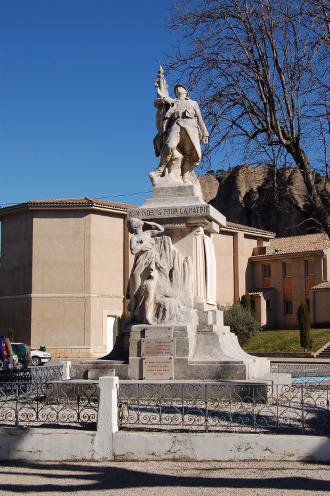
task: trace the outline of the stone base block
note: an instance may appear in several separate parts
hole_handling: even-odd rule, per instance
[[[130,331],[129,354],[129,367],[128,374],[130,379],[155,379],[153,375],[143,374],[143,350],[148,341],[149,356],[153,354],[153,361],[159,356],[159,374],[156,378],[165,380],[169,374],[164,373],[164,377],[161,377],[162,361],[164,356],[173,357],[173,375],[175,380],[181,379],[202,380],[231,380],[255,379],[270,373],[270,363],[268,359],[251,356],[242,349],[238,342],[237,336],[230,332],[230,328],[223,325],[223,312],[216,309],[197,311],[198,323],[196,327],[185,325],[133,325]]]
[[[95,374],[99,374],[99,378],[105,375],[110,375],[106,372],[110,371],[114,371],[114,375],[119,377],[120,379],[124,380],[128,379],[128,364],[121,361],[109,360],[88,360],[79,359],[71,361],[71,367],[70,372],[71,378],[76,379],[89,379],[89,370],[95,370]],[[96,373],[96,370],[101,371]]]
[[[107,377],[111,376],[115,376],[115,370],[113,367],[109,368],[104,368],[92,368],[88,370],[87,375],[88,379],[91,380],[97,380],[101,377],[107,376]]]
[[[215,380],[215,381],[227,379],[245,379],[246,375],[246,366],[241,362],[199,362],[189,362],[187,358],[175,358],[174,363],[174,375],[175,379],[184,379],[201,381],[210,380]]]

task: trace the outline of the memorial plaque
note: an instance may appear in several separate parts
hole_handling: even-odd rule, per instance
[[[165,380],[174,378],[173,359],[172,357],[163,357],[149,357],[143,358],[143,379],[148,380]]]
[[[171,339],[173,336],[173,332],[171,327],[164,327],[162,328],[158,327],[155,327],[151,328],[146,328],[145,331],[145,338],[148,339]]]
[[[141,357],[148,356],[174,356],[175,340],[173,339],[142,339],[141,342],[142,346],[141,351]]]

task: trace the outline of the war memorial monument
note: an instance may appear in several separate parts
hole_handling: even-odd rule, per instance
[[[201,158],[201,144],[208,143],[208,132],[197,103],[191,99],[184,85],[178,83],[174,89],[175,98],[170,97],[163,70],[160,66],[156,82],[157,98],[154,103],[157,110],[156,117],[157,134],[154,139],[155,155],[160,158],[158,167],[149,174],[153,186],[152,195],[142,206],[128,211],[128,228],[131,234],[130,249],[135,258],[130,276],[128,291],[130,315],[123,334],[129,356],[128,375],[129,379],[158,380],[242,380],[266,377],[270,370],[269,360],[252,356],[243,351],[238,342],[237,338],[223,322],[223,312],[216,307],[216,261],[211,233],[219,233],[219,227],[226,225],[226,218],[218,211],[203,200],[200,185],[194,170]]]

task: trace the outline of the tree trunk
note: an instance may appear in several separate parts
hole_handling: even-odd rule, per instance
[[[290,143],[286,148],[295,160],[297,166],[301,172],[307,190],[316,215],[319,222],[324,230],[330,238],[330,219],[329,212],[327,206],[323,202],[320,196],[315,187],[314,179],[306,156],[299,144],[293,145]]]

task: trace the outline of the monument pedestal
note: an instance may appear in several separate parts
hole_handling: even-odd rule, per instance
[[[236,337],[227,326],[223,325],[223,312],[217,310],[207,311],[197,312],[199,318],[197,327],[186,325],[133,325],[130,332],[129,357],[129,364],[128,375],[130,379],[157,380],[178,380],[182,379],[195,380],[227,380],[252,379],[266,375],[269,371],[269,360],[251,356],[244,352],[239,345]]]
[[[165,249],[167,260],[173,260],[173,269],[167,269],[167,277],[170,282],[175,270],[184,275],[186,300],[184,304],[189,311],[165,312],[165,322],[156,321],[153,325],[137,324],[130,327],[128,375],[130,379],[143,380],[237,380],[255,379],[269,373],[270,363],[267,359],[252,357],[242,350],[235,335],[223,323],[223,312],[218,310],[216,304],[216,261],[211,234],[219,232],[219,227],[227,225],[225,217],[210,205],[206,204],[200,196],[195,196],[196,186],[182,183],[171,186],[165,183],[162,187],[154,187],[151,199],[145,201],[143,207],[128,210],[128,219],[142,219],[147,227],[149,221],[156,223],[164,229],[162,236],[170,238]],[[157,252],[160,275],[151,276],[154,282],[165,271],[161,268],[163,252]],[[172,297],[171,292],[165,293],[162,300]],[[158,250],[162,250],[162,243],[157,243]],[[157,308],[157,293],[154,300]],[[153,228],[151,223],[146,229]]]

